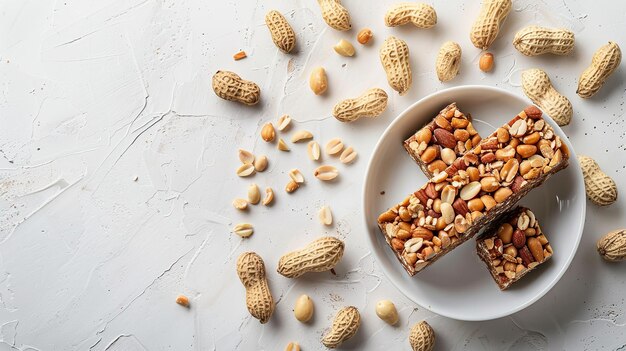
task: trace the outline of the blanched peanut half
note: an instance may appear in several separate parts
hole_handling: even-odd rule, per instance
[[[343,39],[341,39],[334,47],[334,49],[338,54],[342,56],[349,57],[353,56],[355,54],[355,50],[353,45],[349,42]]]
[[[310,88],[314,93],[316,95],[320,95],[325,93],[328,87],[328,81],[327,77],[326,72],[323,67],[317,67],[312,70],[309,80],[309,84]]]
[[[351,163],[355,160],[357,156],[357,152],[355,151],[354,151],[353,147],[348,147],[341,153],[340,158],[339,157],[341,163],[347,164]]]
[[[261,198],[259,187],[254,183],[253,183],[249,185],[248,190],[248,202],[255,205],[259,203]]]
[[[237,175],[240,177],[247,177],[254,174],[255,173],[255,169],[254,165],[247,163],[242,165],[236,170]]]
[[[308,322],[312,318],[314,311],[314,307],[312,299],[307,295],[303,293],[296,301],[294,309],[294,315],[297,320],[304,323]]]
[[[319,211],[318,214],[321,223],[327,226],[333,225],[332,224],[333,220],[332,213],[330,207],[326,206],[322,206]]]
[[[319,167],[314,170],[314,176],[319,179],[325,181],[329,181],[335,179],[339,174],[338,170],[334,167],[329,165],[324,165]]]
[[[285,141],[281,138],[280,137],[278,143],[277,148],[282,151],[290,151],[289,147],[288,146]]]
[[[248,206],[248,202],[244,199],[239,198],[235,198],[232,203],[235,208],[239,210],[246,210]]]
[[[289,115],[285,114],[286,115],[282,115],[278,120],[277,127],[279,131],[283,131],[287,129],[290,125],[291,121],[291,117]]]
[[[243,238],[246,238],[251,236],[254,232],[254,230],[252,225],[247,223],[241,223],[237,225],[233,228],[233,232],[237,235]]]
[[[320,159],[320,155],[321,153],[319,144],[315,141],[310,141],[307,146],[307,152],[310,159],[314,161],[318,161]]]
[[[294,143],[295,143],[313,138],[313,134],[310,132],[306,130],[299,130],[292,135],[291,141]]]
[[[266,195],[262,202],[263,205],[268,206],[273,202],[274,197],[274,193],[271,187],[267,187],[265,190]]]
[[[238,152],[238,156],[240,160],[243,164],[253,164],[255,160],[255,156],[250,152],[246,150],[243,149],[239,149]]]
[[[328,155],[335,155],[342,151],[344,146],[344,145],[340,138],[335,138],[331,140],[326,144],[325,150]]]
[[[304,182],[304,177],[302,173],[297,169],[292,169],[289,173],[289,177],[295,182],[299,184],[305,183]]]
[[[389,300],[379,300],[376,306],[376,312],[377,316],[386,322],[391,325],[395,325],[399,319],[397,311],[395,305]]]

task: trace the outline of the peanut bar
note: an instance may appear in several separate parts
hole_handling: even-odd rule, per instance
[[[484,261],[494,280],[501,290],[506,289],[536,267],[549,259],[552,255],[553,251],[534,214],[530,209],[523,207],[517,207],[492,225],[479,238],[476,244],[478,256]]]
[[[489,136],[443,171],[437,174],[418,190],[411,194],[402,201],[379,216],[378,224],[386,240],[407,272],[412,275],[422,270],[459,245],[472,237],[488,224],[510,209],[532,189],[540,185],[552,175],[568,166],[569,150],[542,116],[542,112],[536,106],[530,106]]]

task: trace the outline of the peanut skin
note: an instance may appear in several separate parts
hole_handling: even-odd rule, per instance
[[[459,71],[461,62],[461,49],[460,44],[450,41],[444,43],[440,49],[436,62],[436,70],[438,78],[441,82],[445,82],[455,78]]]
[[[591,64],[580,76],[578,85],[577,94],[583,98],[590,98],[598,92],[606,80],[620,65],[622,55],[620,47],[615,42],[610,42],[597,50],[593,56]]]
[[[326,347],[333,349],[339,347],[342,343],[355,335],[360,327],[361,319],[360,314],[357,308],[353,306],[349,306],[340,310],[335,317],[330,331],[323,337],[322,342]]]
[[[433,7],[424,3],[416,3],[404,2],[392,5],[385,14],[385,25],[388,27],[395,27],[411,23],[416,27],[424,29],[431,28],[437,24],[437,15]]]
[[[569,124],[573,113],[572,105],[568,99],[557,91],[552,85],[550,79],[545,71],[538,69],[529,69],[522,72],[522,87],[525,94],[539,107],[557,122],[561,126]]]
[[[333,268],[342,259],[344,248],[344,242],[334,237],[322,237],[308,244],[305,248],[288,253],[282,256],[279,261],[277,271],[282,275],[289,278],[296,278],[308,272],[318,272],[327,271]]]
[[[383,90],[378,88],[374,88],[366,91],[357,98],[343,100],[334,106],[333,113],[334,117],[341,122],[352,122],[362,117],[377,117],[386,109],[388,97],[386,92]]]
[[[521,53],[527,56],[535,56],[549,53],[557,55],[567,55],[571,53],[574,47],[574,33],[565,29],[557,29],[535,26],[527,26],[516,33],[513,42],[514,47]]]
[[[217,71],[212,79],[212,84],[215,94],[219,97],[226,100],[239,102],[248,105],[254,105],[258,103],[260,99],[260,89],[258,85],[253,82],[245,80],[235,73],[230,71]]]
[[[295,47],[296,41],[295,33],[293,29],[282,14],[276,10],[272,10],[266,14],[265,21],[271,34],[274,44],[284,53],[288,53]]]
[[[502,23],[509,13],[512,7],[512,0],[483,0],[481,10],[479,15],[474,23],[470,32],[470,38],[475,47],[485,50],[494,42],[499,32]]]
[[[348,12],[346,8],[342,6],[339,0],[318,0],[318,3],[321,9],[323,20],[332,28],[341,31],[346,31],[351,29],[350,17]]]
[[[246,290],[246,301],[247,307],[251,315],[259,320],[263,324],[268,322],[273,313],[275,307],[273,298],[270,291],[265,275],[265,267],[262,258],[257,254],[253,252],[245,252],[240,255],[237,261],[237,273]]]
[[[584,178],[585,188],[588,198],[595,204],[599,206],[606,206],[614,203],[617,199],[618,192],[615,182],[607,175],[600,168],[596,161],[587,156],[580,155],[578,158]]]
[[[404,95],[410,88],[412,84],[412,73],[409,61],[409,49],[406,42],[393,36],[389,36],[384,42],[379,52],[380,59],[387,76],[388,83],[394,90],[398,91],[400,95]]]

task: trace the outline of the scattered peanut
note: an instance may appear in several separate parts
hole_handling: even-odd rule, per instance
[[[482,54],[479,60],[479,69],[484,72],[488,72],[492,70],[493,69],[494,61],[494,57],[492,53],[487,52]]]
[[[325,181],[329,181],[335,179],[339,174],[338,170],[334,167],[329,165],[324,165],[319,167],[314,170],[314,176],[319,179]]]
[[[247,56],[245,52],[246,51],[240,51],[233,55],[233,59],[236,61],[246,58]]]
[[[289,342],[285,349],[285,351],[300,351],[300,347],[298,343],[296,342]]]
[[[580,76],[578,85],[577,94],[583,98],[589,98],[596,94],[603,85],[606,80],[620,65],[622,54],[619,46],[614,42],[609,42],[609,43],[601,47],[594,53],[591,64]]]
[[[289,278],[296,278],[308,272],[321,272],[331,270],[341,260],[344,250],[344,242],[334,237],[322,237],[315,240],[302,249],[290,252],[282,256],[279,261],[277,270],[279,274]]]
[[[318,214],[319,219],[321,223],[327,226],[333,225],[332,224],[333,220],[332,213],[330,207],[326,206],[322,206],[319,211]]]
[[[366,90],[363,94],[356,98],[343,100],[335,105],[333,110],[333,114],[336,119],[342,122],[352,122],[357,120],[362,117],[368,117],[372,118],[377,117],[386,109],[388,97],[386,92],[384,90],[377,88]]]
[[[265,190],[265,197],[262,202],[263,205],[268,206],[273,202],[274,197],[274,193],[272,189],[273,188],[267,187]]]
[[[243,149],[239,149],[238,154],[238,156],[240,160],[243,164],[253,164],[255,159],[255,157],[252,153],[248,151]]]
[[[295,182],[294,180],[290,180],[287,184],[285,188],[285,191],[288,193],[292,193],[297,190],[300,186],[299,183]]]
[[[445,82],[455,78],[459,71],[461,63],[461,48],[459,44],[451,41],[448,41],[443,44],[440,49],[436,61],[436,71],[438,78],[441,82]]]
[[[259,320],[263,324],[268,322],[275,308],[274,301],[269,288],[265,274],[265,266],[261,257],[257,254],[253,252],[245,252],[240,255],[237,261],[237,272],[240,279],[246,290],[246,305],[251,315]]]
[[[212,78],[212,86],[215,93],[218,97],[226,100],[240,102],[247,105],[254,105],[258,103],[260,99],[260,89],[258,85],[253,82],[245,80],[235,73],[230,71],[217,71]]]
[[[346,31],[351,29],[350,18],[349,14],[346,8],[341,5],[339,0],[318,0],[318,3],[321,9],[323,20],[332,28],[341,31]]]
[[[254,183],[253,183],[249,185],[248,190],[248,202],[255,205],[259,203],[261,198],[259,187]]]
[[[340,310],[335,317],[330,331],[323,337],[322,342],[326,347],[333,349],[339,347],[342,343],[355,335],[359,329],[361,320],[359,312],[357,308],[353,306],[349,306]]]
[[[346,57],[350,57],[354,56],[355,52],[353,45],[349,42],[343,39],[341,39],[334,47],[335,52],[342,56]]]
[[[232,203],[235,208],[239,210],[246,210],[248,206],[248,202],[244,199],[239,198],[235,198]]]
[[[434,347],[435,343],[435,335],[434,331],[430,325],[425,321],[421,321],[413,326],[410,331],[409,340],[411,346],[414,351],[432,351]]]
[[[286,143],[282,138],[279,138],[278,142],[277,147],[280,151],[290,151],[290,149]]]
[[[391,325],[395,325],[399,320],[398,313],[394,304],[389,300],[379,300],[376,306],[376,312],[377,316],[386,322]]]
[[[325,93],[328,87],[327,75],[323,67],[317,67],[312,70],[309,80],[309,84],[310,88],[314,93],[316,95],[320,95]]]
[[[598,240],[597,245],[597,249],[602,258],[608,261],[613,262],[621,261],[626,260],[626,229],[618,229],[608,233]]]
[[[180,305],[185,307],[189,307],[190,305],[189,300],[187,296],[180,294],[182,295],[178,295],[176,299],[176,303]]]
[[[470,38],[475,47],[485,50],[494,42],[498,34],[501,25],[511,10],[512,4],[512,0],[483,0],[480,12],[472,27],[470,34]]]
[[[384,42],[379,52],[380,59],[387,76],[388,83],[394,90],[398,91],[400,95],[404,95],[410,88],[412,84],[412,73],[409,60],[409,49],[406,42],[393,36],[389,36]]]
[[[365,28],[361,30],[360,30],[357,35],[357,40],[360,44],[365,45],[369,43],[373,36],[373,32],[369,28]]]
[[[385,14],[385,25],[389,27],[394,27],[411,23],[419,28],[426,29],[435,26],[437,22],[437,15],[433,7],[424,3],[403,2],[392,5]]]
[[[310,141],[307,146],[307,151],[308,155],[311,160],[315,161],[319,160],[321,152],[320,153],[320,148],[319,144],[315,141]]]
[[[242,164],[236,171],[237,175],[240,177],[246,177],[254,174],[255,172],[255,170],[254,165],[247,163],[246,164]]]
[[[299,130],[293,134],[291,138],[291,142],[295,143],[313,138],[313,134],[308,131],[304,130]]]
[[[290,116],[285,114],[286,115],[282,115],[278,120],[278,125],[277,123],[278,129],[279,131],[283,131],[287,129],[290,125],[291,121],[291,117]]]
[[[295,182],[299,184],[305,183],[304,182],[304,177],[302,173],[297,169],[292,169],[288,174],[291,179]]]
[[[254,232],[254,230],[251,224],[245,223],[236,224],[232,231],[237,235],[243,238],[246,238],[251,236]]]
[[[353,147],[347,147],[341,154],[339,158],[341,163],[347,164],[351,163],[355,160],[357,156],[357,153],[358,152],[354,151]]]
[[[582,170],[587,196],[593,203],[599,206],[606,206],[614,203],[617,199],[618,192],[615,182],[607,174],[602,171],[596,161],[587,156],[579,155],[578,160]]]
[[[552,85],[550,79],[545,71],[538,69],[529,69],[522,72],[522,87],[525,94],[539,107],[557,122],[558,125],[563,126],[569,124],[573,113],[572,106],[569,100],[558,92]]]
[[[343,150],[344,145],[340,138],[333,138],[335,139],[331,139],[326,145],[325,148],[325,152],[329,155],[335,155],[339,153]]]
[[[312,299],[308,295],[302,294],[296,301],[294,309],[294,314],[296,319],[301,322],[305,323],[309,321],[312,317],[314,312],[314,307]]]
[[[535,56],[550,53],[557,55],[567,55],[571,53],[574,47],[574,33],[565,29],[555,29],[531,25],[524,28],[517,32],[513,40],[514,47],[521,53],[527,56]]]
[[[261,137],[264,141],[268,142],[272,142],[274,140],[275,136],[275,130],[273,126],[273,124],[268,122],[262,127],[261,132]]]
[[[288,53],[295,47],[296,39],[295,33],[293,29],[282,14],[276,10],[272,10],[266,14],[265,21],[273,40],[274,44],[284,53]]]
[[[266,156],[264,155],[262,155],[255,158],[253,165],[254,165],[254,169],[258,172],[262,172],[266,169],[268,164],[268,160]]]

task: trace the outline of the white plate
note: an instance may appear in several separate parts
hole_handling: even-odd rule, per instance
[[[563,132],[551,118],[545,118],[568,146],[571,154],[568,167],[555,175],[540,187],[531,191],[520,203],[533,210],[554,250],[553,257],[503,292],[499,290],[483,263],[475,253],[475,240],[471,239],[412,278],[407,274],[386,243],[377,225],[377,216],[425,183],[427,179],[402,146],[402,142],[418,129],[432,119],[441,108],[455,101],[461,111],[471,114],[476,128],[482,136],[486,136],[511,119],[531,102],[502,89],[483,86],[461,86],[440,91],[426,97],[412,105],[394,120],[380,138],[374,150],[366,172],[363,191],[364,216],[370,244],[375,257],[392,283],[410,299],[421,306],[441,315],[456,319],[476,321],[493,319],[509,315],[530,305],[540,298],[556,284],[568,267],[576,252],[583,231],[586,203],[583,179],[574,149]]]

